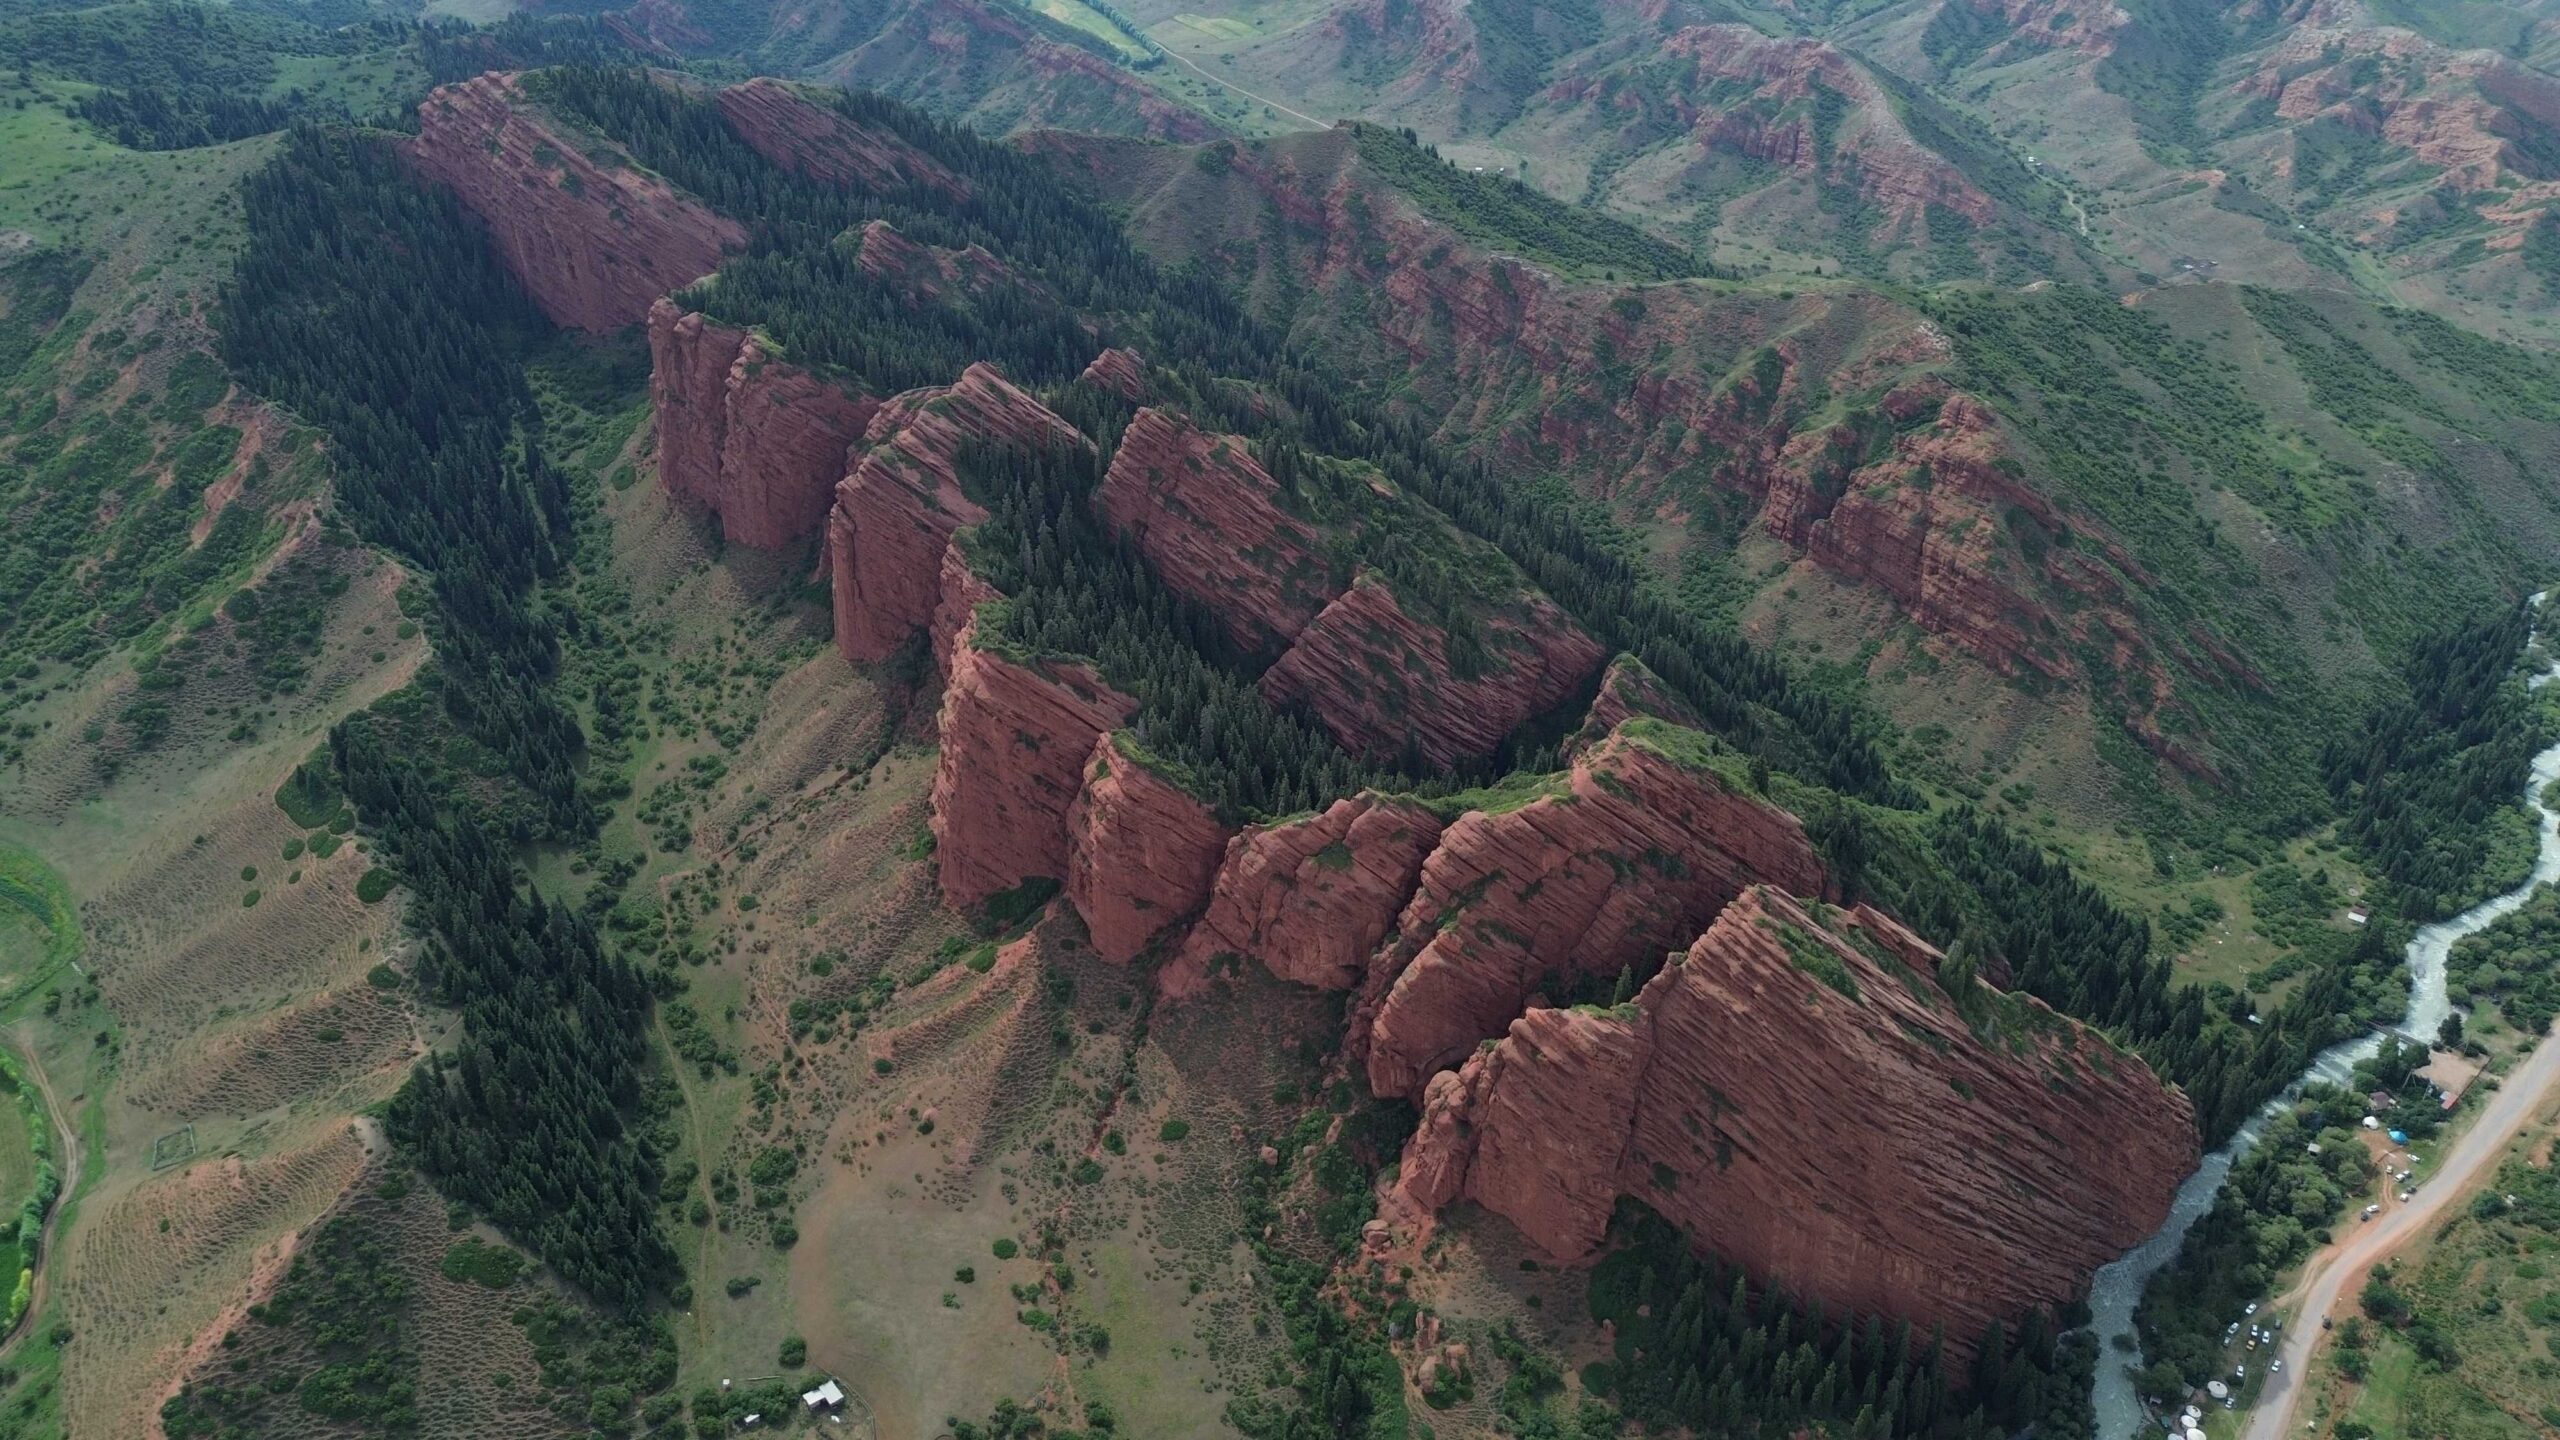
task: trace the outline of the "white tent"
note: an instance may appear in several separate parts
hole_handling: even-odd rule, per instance
[[[2213,1398],[2219,1400],[2227,1397],[2230,1391],[2223,1381],[2216,1380],[2208,1383],[2207,1392]]]

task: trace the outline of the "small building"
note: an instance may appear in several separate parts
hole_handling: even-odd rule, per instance
[[[2351,924],[2362,926],[2368,924],[2371,918],[2372,912],[2369,906],[2357,905],[2350,908],[2347,913],[2347,917]]]
[[[2367,1097],[2369,1108],[2376,1112],[2386,1111],[2394,1107],[2397,1102],[2396,1097],[2389,1093],[2380,1090],[2369,1093]]]
[[[806,1407],[813,1411],[832,1410],[841,1406],[845,1399],[845,1394],[837,1383],[831,1377],[812,1390],[803,1393],[801,1397]]]

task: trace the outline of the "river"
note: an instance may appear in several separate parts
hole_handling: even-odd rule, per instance
[[[2217,1151],[2210,1153],[2177,1193],[2168,1218],[2157,1232],[2093,1277],[2090,1304],[2099,1350],[2093,1394],[2099,1440],[2134,1440],[2154,1427],[2136,1392],[2131,1373],[2143,1363],[2137,1350],[2120,1347],[2135,1343],[2134,1312],[2148,1278],[2174,1258],[2189,1228],[2210,1208],[2233,1163],[2257,1144],[2267,1119],[2288,1105],[2313,1081],[2344,1083],[2355,1063],[2378,1051],[2381,1036],[2369,1033],[2323,1051],[2295,1081]],[[2523,885],[2451,918],[2425,926],[2415,933],[2406,952],[2412,983],[2408,1009],[2399,1029],[2431,1041],[2451,1007],[2447,992],[2447,962],[2452,945],[2521,907],[2534,890],[2560,879],[2560,814],[2542,804],[2542,791],[2560,777],[2560,744],[2536,755],[2524,801],[2539,817],[2539,850],[2531,875]],[[2560,662],[2529,680],[2534,689],[2560,676]],[[2548,592],[2532,597],[2538,606]]]

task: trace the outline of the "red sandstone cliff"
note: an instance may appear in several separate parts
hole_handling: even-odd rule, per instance
[[[1278,507],[1276,485],[1239,437],[1208,434],[1178,415],[1148,407],[1132,418],[1095,500],[1106,522],[1130,537],[1169,586],[1215,611],[1240,649],[1250,652],[1278,647],[1303,631],[1338,591],[1316,531]]]
[[[1136,351],[1123,347],[1115,347],[1104,351],[1080,373],[1079,380],[1116,394],[1134,403],[1146,403],[1150,387],[1143,358]]]
[[[879,403],[773,356],[760,338],[683,312],[663,298],[650,307],[651,389],[662,479],[671,491],[718,514],[727,539],[761,548],[780,549],[816,530],[825,518],[850,445],[861,438]]]
[[[1070,816],[1098,740],[1127,720],[1136,702],[1105,684],[1086,665],[1070,662],[1029,662],[974,643],[974,620],[956,636],[938,726],[941,749],[930,801],[941,890],[955,905],[974,905],[1037,876],[1063,881],[1070,874]]]
[[[1160,936],[1196,913],[1207,899],[1231,832],[1206,805],[1161,773],[1122,734],[1103,734],[1096,742],[1067,817],[1069,842],[1066,895],[1088,926],[1095,950],[1110,962],[1126,964],[1140,955]]]
[[[1198,993],[1221,958],[1254,959],[1279,979],[1324,989],[1349,989],[1358,983],[1372,955],[1410,898],[1424,862],[1443,830],[1443,822],[1420,804],[1368,792],[1335,802],[1318,815],[1248,828],[1228,842],[1207,911],[1189,933],[1174,963],[1159,974],[1159,989],[1175,999]]]
[[[1957,396],[1934,420],[1914,419],[1910,397],[1946,395],[1931,375],[1953,352],[1932,323],[1869,292],[1737,297],[1678,286],[1614,287],[1571,283],[1535,265],[1462,246],[1367,174],[1348,135],[1230,147],[1215,175],[1137,147],[1042,136],[1036,146],[1130,205],[1142,230],[1182,223],[1187,251],[1227,267],[1236,283],[1306,294],[1293,320],[1334,353],[1409,377],[1415,407],[1440,425],[1442,437],[1524,469],[1581,475],[1584,489],[1649,525],[1684,517],[1707,485],[1760,499],[1762,525],[1830,571],[1875,586],[1940,643],[2007,675],[2056,674],[2087,684],[2082,647],[2106,653],[2126,728],[2175,767],[2210,773],[2175,691],[2180,672],[2219,684],[2252,682],[2225,640],[2146,624],[2139,596],[2149,578],[2095,521],[2060,510],[2030,482],[2032,457],[2015,454],[1989,408]],[[1850,394],[1898,385],[1881,455],[1835,450],[1829,427],[1799,430],[1813,393]],[[2044,533],[2042,558],[2028,557],[2007,520],[2014,509]],[[1258,215],[1275,211],[1294,238],[1285,252],[1260,240]]]
[[[1703,760],[1704,736],[1640,719],[1583,753],[1548,792],[1513,808],[1472,811],[1443,830],[1396,927],[1399,938],[1374,958],[1355,1015],[1354,1050],[1365,1042],[1367,1077],[1375,1094],[1419,1096],[1430,1077],[1502,1031],[1550,976],[1567,981],[1643,967],[1693,938],[1728,901],[1750,884],[1768,882],[1796,893],[1819,894],[1828,882],[1798,819],[1730,783]]]
[[[970,366],[954,385],[907,392],[880,406],[864,435],[864,450],[836,489],[827,535],[837,646],[848,658],[875,662],[888,658],[918,629],[932,624],[944,593],[944,551],[956,530],[987,518],[962,490],[956,467],[967,442],[1087,445],[1072,427],[984,363]],[[1091,742],[1087,736],[1076,758],[1079,766]]]
[[[1622,654],[1611,660],[1583,724],[1565,744],[1566,759],[1608,738],[1626,719],[1650,717],[1688,728],[1703,728],[1693,709],[1669,689],[1658,675],[1634,656]]]
[[[2090,1273],[2156,1227],[2198,1154],[2190,1106],[2137,1059],[2032,1000],[1979,988],[1960,1005],[1935,983],[1933,951],[1864,906],[1845,914],[1758,886],[1740,896],[1628,1006],[1530,1012],[1459,1070],[1435,1077],[1398,1181],[1401,1199],[1427,1210],[1469,1198],[1512,1220],[1540,1247],[1563,1261],[1589,1255],[1619,1194],[1641,1197],[1706,1248],[1823,1305],[1944,1325],[1959,1355],[1994,1321],[2071,1299]]]
[[[1600,668],[1607,653],[1543,594],[1524,594],[1514,613],[1498,613],[1477,619],[1485,659],[1474,674],[1462,679],[1444,630],[1411,617],[1384,578],[1365,572],[1298,634],[1288,650],[1263,676],[1259,691],[1274,704],[1304,706],[1348,749],[1387,759],[1411,750],[1439,767],[1492,753],[1519,724],[1565,700]]]
[[[632,164],[602,165],[589,156],[594,140],[557,127],[530,104],[513,75],[486,75],[435,90],[419,105],[420,133],[403,147],[418,170],[446,185],[487,226],[497,253],[543,312],[561,325],[603,333],[643,320],[655,300],[709,273],[747,240],[744,229]]]

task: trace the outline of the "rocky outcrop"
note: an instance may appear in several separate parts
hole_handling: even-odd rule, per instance
[[[925,245],[912,239],[885,220],[872,220],[863,227],[856,259],[863,269],[919,307],[939,302],[973,299],[999,289],[1009,290],[1015,302],[1050,300],[1045,288],[1023,279],[990,252],[975,243],[959,249]]]
[[[1702,734],[1640,718],[1578,757],[1569,771],[1529,798],[1470,812],[1444,829],[1396,926],[1397,940],[1374,958],[1354,1014],[1354,1050],[1365,1045],[1367,1077],[1375,1094],[1419,1097],[1430,1077],[1502,1031],[1544,985],[1643,970],[1691,939],[1744,887],[1766,881],[1794,893],[1821,894],[1827,875],[1797,819],[1724,778]]]
[[[1208,898],[1231,832],[1209,807],[1163,773],[1123,733],[1098,738],[1067,816],[1069,844],[1066,895],[1088,927],[1095,950],[1106,959],[1123,965],[1145,953],[1157,938],[1197,913]]]
[[[1131,539],[1168,586],[1209,608],[1223,622],[1238,648],[1249,653],[1273,650],[1301,633],[1338,591],[1317,532],[1279,507],[1277,486],[1240,437],[1208,434],[1171,412],[1147,407],[1132,418],[1095,499],[1105,521]]]
[[[859,123],[824,99],[810,96],[784,81],[762,77],[722,90],[716,98],[719,111],[742,140],[771,162],[783,168],[831,184],[887,192],[922,188],[959,202],[970,198],[970,187],[944,165],[887,128]]]
[[[1072,850],[1069,820],[1099,739],[1128,720],[1137,702],[1104,683],[1087,665],[1068,661],[1036,661],[975,643],[980,614],[955,636],[938,726],[941,748],[930,799],[940,888],[954,905],[972,906],[1035,878],[1066,879]]]
[[[1436,767],[1491,754],[1518,725],[1568,699],[1598,671],[1607,653],[1544,594],[1526,593],[1512,610],[1475,619],[1480,654],[1462,667],[1443,628],[1413,619],[1384,578],[1365,571],[1306,626],[1258,684],[1262,695],[1276,705],[1306,707],[1345,748],[1384,760],[1414,752]]]
[[[1671,691],[1656,673],[1632,655],[1621,654],[1610,662],[1583,724],[1563,747],[1567,759],[1604,740],[1630,718],[1650,717],[1693,729],[1704,727],[1692,707]]]
[[[1873,910],[1839,911],[1753,886],[1626,1006],[1528,1012],[1496,1043],[1433,1081],[1398,1180],[1401,1200],[1429,1211],[1466,1198],[1510,1219],[1545,1253],[1568,1262],[1592,1253],[1618,1195],[1638,1196],[1709,1250],[1836,1313],[1857,1309],[1945,1329],[1959,1359],[1991,1323],[2073,1299],[2091,1272],[2155,1229],[2198,1156],[2191,1107],[2138,1059],[2033,1000],[1971,984],[1961,997],[1939,987],[1933,951]]]
[[[1102,351],[1079,375],[1080,382],[1114,393],[1134,403],[1146,403],[1150,391],[1144,359],[1135,351],[1122,346]]]
[[[672,492],[717,514],[728,540],[767,549],[784,548],[818,529],[826,516],[850,446],[862,436],[879,403],[774,356],[761,338],[681,311],[663,298],[650,307],[651,389],[662,480]]]
[[[1207,910],[1187,935],[1174,963],[1158,974],[1159,989],[1175,999],[1198,993],[1222,959],[1252,958],[1279,979],[1322,989],[1348,989],[1358,984],[1368,963],[1408,899],[1444,824],[1431,810],[1412,802],[1368,792],[1336,801],[1317,815],[1247,828],[1228,842]]]
[[[650,395],[660,481],[671,493],[699,504],[715,504],[721,488],[730,371],[748,335],[742,329],[716,324],[700,313],[687,313],[662,296],[647,312],[651,356]]]
[[[865,431],[862,453],[836,488],[827,539],[837,648],[850,659],[877,662],[895,653],[918,629],[932,625],[945,592],[943,555],[954,533],[987,517],[962,489],[957,466],[968,443],[1088,445],[1075,429],[985,363],[971,365],[954,385],[902,393],[881,406]],[[1075,757],[1081,765],[1090,736]]]
[[[1684,523],[1727,490],[1759,501],[1761,525],[1832,573],[1869,584],[1912,618],[1944,656],[1968,656],[2003,674],[2117,686],[2105,700],[2133,734],[2174,765],[2209,774],[2202,727],[2178,709],[2179,676],[2247,685],[2246,666],[2225,665],[2229,642],[2146,621],[2146,577],[2121,545],[2085,515],[2061,511],[2033,484],[2033,457],[2011,452],[1988,406],[1952,401],[1933,419],[1896,400],[1848,426],[1805,426],[1818,397],[1870,393],[1946,399],[1939,372],[1954,350],[1934,323],[1869,291],[1740,296],[1681,286],[1619,287],[1573,284],[1543,268],[1462,245],[1366,172],[1355,136],[1339,133],[1223,148],[1215,171],[1137,148],[1045,137],[1038,147],[1132,207],[1138,226],[1186,235],[1187,253],[1221,266],[1239,287],[1308,297],[1288,315],[1297,332],[1352,366],[1403,377],[1414,413],[1438,427],[1441,438],[1526,472],[1576,474],[1584,491],[1647,525]],[[1257,217],[1275,212],[1293,238],[1286,248],[1264,240]],[[2079,652],[2091,645],[2109,657],[2108,675],[2091,675]]]
[[[419,106],[420,132],[403,147],[418,170],[444,184],[486,225],[499,257],[546,315],[565,326],[598,333],[642,321],[655,300],[709,273],[747,241],[744,229],[635,165],[598,163],[594,139],[557,127],[529,103],[514,75],[485,75],[434,90]]]

